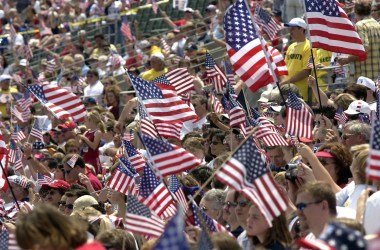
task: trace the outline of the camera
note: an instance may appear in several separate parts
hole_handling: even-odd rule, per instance
[[[285,172],[285,179],[290,181],[293,182],[296,180],[298,173],[298,163],[291,163],[293,164],[288,164],[286,167],[287,170]]]

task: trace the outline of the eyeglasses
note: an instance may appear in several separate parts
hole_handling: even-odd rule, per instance
[[[73,204],[65,204],[65,208],[69,209],[70,210],[74,209],[73,208]]]
[[[308,203],[301,203],[303,202],[296,204],[297,209],[301,211],[305,211],[303,210],[310,205],[321,203],[323,200],[319,200],[321,201],[317,201]]]
[[[66,202],[64,201],[60,201],[59,200],[58,205],[65,206],[66,204]]]
[[[232,207],[234,208],[237,207],[238,204],[235,202],[228,202],[230,201],[226,202],[225,201],[224,206],[225,206],[229,208]]]
[[[235,206],[239,206],[242,207],[242,208],[247,206],[249,203],[249,201],[239,201],[235,204],[238,204]]]

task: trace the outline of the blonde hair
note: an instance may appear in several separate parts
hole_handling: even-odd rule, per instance
[[[101,118],[100,114],[96,111],[90,111],[87,115],[87,119],[92,121],[96,123],[97,125],[98,123],[98,127],[102,133],[105,133],[105,126]]]
[[[359,183],[354,183],[357,184],[364,184],[366,181],[366,170],[367,160],[369,152],[369,151],[368,147],[367,149],[363,149],[363,150],[356,153],[355,152],[354,158],[352,164],[353,168],[351,168],[351,171],[356,174]]]
[[[348,109],[349,105],[354,101],[357,100],[353,95],[346,93],[341,93],[343,94],[339,94],[336,98],[335,96],[334,102],[336,105],[344,110]]]

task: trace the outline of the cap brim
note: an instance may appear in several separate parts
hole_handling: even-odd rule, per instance
[[[302,137],[300,137],[299,140],[300,142],[307,143],[313,142],[313,140],[308,138]]]
[[[355,110],[348,109],[343,112],[349,115],[355,115],[361,113]]]
[[[323,151],[319,151],[321,152],[317,152],[314,154],[318,157],[335,158],[334,157],[331,153]]]

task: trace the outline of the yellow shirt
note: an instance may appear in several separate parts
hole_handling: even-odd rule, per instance
[[[3,117],[9,115],[10,115],[9,110],[12,98],[11,95],[11,93],[17,93],[18,91],[16,88],[12,87],[10,87],[9,90],[6,91],[0,90],[0,96],[5,95],[4,98],[0,98],[0,111]],[[7,95],[8,97],[8,98],[6,97]],[[10,101],[5,101],[8,100]]]
[[[308,61],[311,54],[310,49],[310,44],[307,38],[304,42],[300,43],[294,43],[289,46],[286,53],[285,60],[286,65],[288,69],[288,75],[287,79],[288,79],[305,69],[308,69],[307,64],[308,66]],[[298,87],[303,98],[306,102],[308,99],[308,89],[307,76],[303,79],[295,82],[292,82]]]
[[[313,49],[314,60],[316,65],[318,64],[322,64],[325,67],[329,66],[330,64],[332,53],[332,52],[324,50],[325,49]],[[321,90],[325,90],[327,89],[327,85],[326,85],[328,82],[324,80],[328,80],[323,78],[327,77],[327,75],[328,71],[326,70],[317,70],[317,72],[318,84]],[[314,75],[314,70],[312,73],[313,77]],[[314,69],[311,66],[312,70]]]
[[[142,79],[147,81],[151,81],[156,78],[168,72],[168,69],[166,68],[163,69],[165,70],[157,71],[153,69],[151,69],[147,71],[142,73],[141,76]]]

